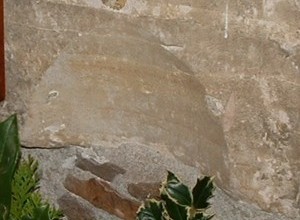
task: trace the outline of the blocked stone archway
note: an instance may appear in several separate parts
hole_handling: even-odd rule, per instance
[[[167,151],[172,155],[190,165],[199,167],[204,173],[217,176],[218,181],[224,185],[228,184],[228,170],[225,162],[226,156],[226,145],[223,134],[222,127],[209,111],[206,105],[204,87],[194,76],[187,66],[176,58],[151,38],[143,38],[134,31],[130,32],[125,27],[117,29],[124,35],[105,34],[102,29],[75,39],[60,55],[54,63],[47,71],[39,84],[35,89],[22,133],[22,142],[29,147],[35,147],[88,146],[97,146],[104,142],[112,142],[122,140],[126,140],[154,146],[160,151]]]
[[[145,68],[116,57],[124,57],[115,48],[127,53],[123,38],[144,39],[148,48],[142,42],[136,47],[128,47],[128,52],[140,47],[133,57],[139,62],[153,67],[163,61],[172,65],[168,66],[162,65],[153,72],[165,70],[163,74],[156,74],[175,79],[174,72],[178,72],[178,79],[197,79],[194,94],[203,94],[197,86],[199,82],[205,86],[207,93],[206,99],[213,113],[222,121],[228,149],[228,159],[221,158],[221,162],[226,161],[230,166],[229,187],[226,181],[220,185],[238,198],[257,205],[264,210],[283,213],[295,219],[299,216],[299,66],[299,33],[298,29],[299,5],[296,0],[266,1],[243,1],[169,0],[165,1],[157,0],[147,1],[128,0],[128,4],[121,10],[112,10],[101,3],[101,0],[45,0],[41,1],[25,0],[21,1],[7,0],[7,26],[8,91],[7,101],[1,103],[0,116],[16,111],[22,115],[26,125],[34,120],[35,114],[42,115],[42,111],[38,111],[38,107],[42,106],[46,113],[59,114],[51,111],[66,97],[71,97],[61,109],[69,120],[71,116],[67,110],[77,97],[81,97],[81,103],[88,103],[81,91],[93,97],[95,91],[88,88],[81,90],[67,85],[72,94],[57,87],[49,88],[46,81],[64,84],[65,79],[78,80],[83,72],[83,79],[93,78],[85,73],[90,67],[98,77],[93,83],[98,85],[102,76],[110,76],[106,73],[98,74],[99,66],[108,65],[108,60],[118,73],[116,79],[106,77],[107,81],[113,85],[110,89],[123,98],[131,96],[125,84],[129,68]],[[28,140],[24,144],[31,146],[44,147],[43,141],[50,140],[49,145],[61,146],[72,142],[79,145],[100,144],[99,138],[116,147],[115,140],[147,143],[146,149],[159,149],[164,155],[173,156],[208,171],[213,172],[215,166],[210,165],[211,161],[205,161],[195,157],[210,158],[212,148],[205,149],[188,147],[183,150],[174,146],[192,146],[188,140],[203,142],[207,137],[190,139],[188,133],[177,143],[178,137],[165,140],[167,130],[160,127],[149,129],[141,120],[148,123],[151,118],[136,118],[129,114],[125,115],[129,123],[112,133],[108,125],[110,120],[121,123],[116,119],[120,112],[111,111],[102,127],[95,126],[91,136],[98,135],[96,139],[85,142],[83,136],[64,135],[67,129],[75,131],[78,127],[72,127],[60,121],[52,126],[46,126],[52,119],[37,121],[40,129],[27,130],[27,136],[32,136],[37,142],[31,145]],[[97,50],[98,44],[92,44],[102,39],[105,34],[106,39],[114,37],[113,45],[104,45],[114,49],[105,51],[116,59],[107,59]],[[164,58],[139,56],[150,51],[149,42],[157,46],[161,44],[181,59],[177,59],[166,51],[156,50],[158,54],[162,53]],[[167,82],[156,90],[162,92],[178,85],[179,90],[188,97],[189,90],[182,92],[189,80],[172,82],[159,78]],[[140,90],[142,82],[134,82],[135,90],[143,101],[155,93],[147,93],[150,84],[146,84],[146,90]],[[36,90],[33,95],[35,102],[30,103],[33,85],[40,82],[40,98]],[[47,161],[53,150],[44,150],[45,162],[52,165],[58,161]],[[146,130],[150,131],[162,129],[161,136],[156,136],[154,131],[151,136],[144,136]],[[191,71],[182,63],[187,63],[195,71],[196,75],[186,77]],[[177,126],[180,132],[196,129]],[[148,75],[135,75],[130,72],[130,76],[145,79]],[[102,91],[97,87],[98,94],[107,94],[108,87]],[[127,71],[120,67],[121,63],[128,66]],[[103,127],[109,131],[110,135],[102,133]],[[128,93],[121,93],[115,88],[121,88]],[[93,122],[95,117],[89,114],[89,120]],[[183,152],[193,155],[187,159]],[[90,55],[81,49],[91,50]],[[86,129],[81,129],[88,139]],[[102,95],[95,100],[106,99]],[[166,97],[160,96],[156,99],[162,100]],[[64,152],[74,149],[67,147]],[[150,37],[150,32],[158,38]],[[64,74],[55,73],[56,69]],[[129,132],[120,132],[128,128]],[[145,127],[140,130],[133,127]],[[35,103],[36,111],[31,105]],[[121,153],[128,152],[129,147]],[[183,112],[181,107],[177,112]],[[169,122],[163,128],[168,128]],[[188,152],[184,150],[195,149]]]

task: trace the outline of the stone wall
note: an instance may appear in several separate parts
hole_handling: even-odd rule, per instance
[[[142,144],[194,167],[205,173],[215,175],[219,186],[234,197],[256,205],[267,211],[282,213],[293,218],[299,217],[300,195],[300,165],[299,161],[300,131],[299,120],[300,106],[299,71],[300,61],[300,2],[296,0],[263,0],[259,1],[227,0],[185,0],[142,0],[113,1],[89,0],[25,0],[20,1],[6,1],[6,45],[8,81],[8,100],[2,104],[1,118],[15,111],[20,112],[22,123],[22,141],[28,147],[96,146],[105,145],[115,147],[122,141]]]

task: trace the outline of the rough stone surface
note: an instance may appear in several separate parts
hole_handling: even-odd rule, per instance
[[[194,186],[197,177],[201,177],[197,168],[185,165],[181,162],[179,162],[171,155],[167,156],[159,153],[155,150],[151,148],[146,148],[142,145],[138,145],[134,143],[124,143],[114,148],[107,146],[87,148],[75,147],[71,148],[51,149],[46,150],[42,149],[22,149],[25,157],[29,153],[41,162],[40,167],[42,175],[40,191],[53,203],[66,194],[71,194],[63,185],[68,175],[71,175],[77,179],[85,181],[93,178],[100,179],[88,171],[84,171],[75,166],[77,155],[89,155],[90,160],[99,162],[108,161],[128,171],[124,174],[119,175],[109,184],[113,189],[120,194],[130,198],[128,191],[128,186],[133,183],[150,183],[154,181],[161,181],[165,180],[167,173],[167,169],[171,168],[171,171],[175,173],[190,187]],[[257,207],[248,204],[239,200],[234,200],[218,188],[212,201],[212,211],[216,213],[215,220],[278,220],[290,220],[295,219],[262,211]],[[119,218],[93,206],[80,196],[76,196],[77,201],[93,211],[97,218],[96,219],[114,220]],[[60,204],[63,208],[69,204]],[[45,164],[41,161],[49,161]],[[92,192],[98,195],[100,192]],[[147,157],[144,156],[146,152]]]
[[[90,159],[84,158],[80,155],[77,158],[75,165],[79,168],[90,172],[104,180],[109,181],[109,182],[113,181],[115,177],[119,174],[123,174],[127,171],[122,168],[117,166],[117,165],[107,162],[102,164],[98,164],[98,162]]]
[[[229,180],[218,184],[235,198],[257,205],[267,211],[283,213],[295,219],[299,219],[300,193],[300,165],[299,161],[300,131],[299,121],[300,97],[299,78],[300,72],[300,33],[299,29],[300,9],[300,0],[253,1],[233,0],[224,1],[214,0],[151,0],[128,0],[120,10],[116,10],[106,5],[100,0],[10,0],[5,2],[6,48],[8,95],[6,101],[0,104],[0,118],[3,119],[10,114],[16,112],[20,115],[21,128],[25,129],[30,120],[38,127],[32,134],[27,133],[27,143],[32,142],[32,146],[41,147],[50,146],[46,142],[42,143],[34,140],[44,137],[37,131],[44,132],[42,121],[33,121],[37,110],[33,105],[33,99],[47,107],[58,101],[63,93],[56,89],[49,89],[46,79],[51,79],[51,73],[63,82],[61,88],[66,89],[71,85],[67,81],[78,75],[79,70],[60,75],[54,70],[67,59],[75,59],[77,53],[82,51],[84,57],[81,61],[91,62],[95,54],[94,66],[100,65],[101,57],[124,57],[123,49],[130,55],[127,60],[107,60],[113,63],[126,64],[124,70],[128,75],[129,63],[137,69],[143,69],[146,64],[159,69],[165,69],[167,74],[180,70],[179,78],[171,78],[178,80],[187,72],[187,78],[195,79],[202,84],[202,91],[192,89],[192,99],[178,99],[179,102],[197,100],[215,116],[214,123],[225,136],[226,151],[218,154],[225,158],[206,157],[213,152],[201,151],[199,155],[208,160],[203,163],[195,164],[202,170],[216,169]],[[181,157],[182,151],[178,147],[170,148],[155,139],[154,146],[139,137],[123,140],[135,143],[143,143],[147,145],[140,155],[142,162],[150,149],[156,149],[163,155],[174,155],[186,162],[196,161],[197,152],[183,152],[194,157]],[[275,219],[278,218],[267,214],[255,214],[251,211],[245,211],[242,206],[219,199],[227,205],[221,219],[263,219]],[[98,138],[104,134],[96,134],[97,143],[93,142],[95,137],[86,137],[85,147],[91,143],[101,145],[100,140],[107,146],[114,147],[119,146],[122,140]],[[66,145],[82,143],[80,133],[71,136],[67,133],[60,133]],[[30,152],[39,154],[45,163],[55,163],[48,161],[53,150],[41,151],[34,149]],[[134,179],[130,182],[152,182],[134,173],[125,173],[124,178]],[[157,97],[162,101],[165,90],[176,84],[168,83],[165,89],[159,80]],[[133,159],[123,152],[116,162],[112,155],[110,162],[123,168],[120,161]],[[107,42],[105,54],[98,50],[101,44],[98,40],[105,36],[112,36]],[[174,139],[167,139],[167,145],[186,143],[187,135],[185,140],[175,135]],[[63,105],[57,112],[45,111],[50,118],[66,110],[69,106]],[[44,175],[48,182],[55,182],[55,178],[62,180],[46,168],[49,173]],[[60,152],[64,158],[73,158],[76,154],[71,149]],[[75,90],[66,103],[75,103],[75,97],[85,95]],[[54,147],[63,146],[54,135],[50,144]],[[58,124],[49,128],[52,132],[60,129],[61,121],[52,119]],[[152,173],[141,168],[134,171],[147,175]],[[220,169],[211,163],[225,164],[226,169]],[[151,51],[161,57],[145,56]],[[49,189],[47,194],[52,196],[56,189]],[[118,130],[106,125],[107,130],[112,129],[115,135]],[[147,164],[140,163],[131,166],[143,167]],[[216,118],[221,122],[222,129],[217,125]],[[117,181],[123,177],[119,174],[113,181]],[[108,148],[107,153],[114,152],[113,148]],[[133,61],[141,63],[145,65],[134,65]],[[160,125],[167,126],[163,118]],[[97,158],[98,163],[102,164],[101,158]],[[137,42],[137,47],[129,43]],[[156,49],[160,44],[164,49]],[[69,109],[70,114],[77,109]],[[173,162],[169,167],[177,166]],[[144,40],[144,45],[137,39]],[[205,129],[210,132],[210,125]],[[135,40],[127,36],[135,36]],[[111,6],[117,1],[111,1]],[[93,92],[85,90],[89,94]],[[234,213],[234,217],[228,213]]]
[[[74,196],[71,195],[67,193],[61,197],[57,200],[58,204],[64,215],[65,216],[70,220],[80,220],[97,219],[97,218],[94,212],[89,208],[80,202],[79,203],[78,199]]]
[[[143,201],[148,198],[154,198],[159,199],[159,189],[161,185],[161,183],[141,183],[133,184],[135,183],[132,183],[128,184],[128,191],[130,195],[140,200],[141,201]]]
[[[221,125],[215,120],[213,115],[208,111],[204,97],[204,89],[202,85],[188,70],[186,66],[166,50],[159,45],[143,39],[138,35],[129,33],[123,36],[105,35],[91,33],[79,38],[70,43],[46,72],[33,93],[25,122],[21,134],[23,144],[28,147],[55,147],[76,145],[83,146],[96,146],[105,141],[117,141],[121,139],[131,139],[150,145],[160,145],[165,147],[177,157],[187,163],[200,167],[203,172],[209,172],[225,185],[228,184],[228,172],[225,161],[227,150]]]
[[[69,191],[78,195],[91,203],[96,207],[100,208],[108,212],[113,215],[117,216],[122,219],[129,220],[135,219],[136,213],[140,204],[140,203],[131,200],[117,193],[108,183],[104,181],[98,180],[94,178],[87,180],[81,180],[69,175],[65,181],[65,186]]]

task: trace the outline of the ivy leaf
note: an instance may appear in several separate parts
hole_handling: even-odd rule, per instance
[[[162,185],[161,192],[162,196],[164,194],[166,195],[172,200],[179,205],[184,206],[191,206],[192,204],[192,198],[191,193],[188,187],[181,182],[178,177],[175,176],[172,172],[168,171],[168,174],[167,179]]]
[[[193,207],[196,209],[207,209],[210,205],[211,204],[207,201],[212,197],[213,197],[213,192],[215,188],[213,184],[212,179],[211,177],[206,176],[201,179],[197,179],[197,182],[195,186],[192,191],[193,197]]]

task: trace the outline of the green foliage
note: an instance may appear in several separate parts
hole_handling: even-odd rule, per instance
[[[43,201],[41,196],[38,192],[39,185],[39,177],[37,173],[38,167],[38,162],[29,156],[27,160],[22,160],[19,165],[20,157],[20,144],[18,135],[17,116],[13,115],[5,121],[0,124],[0,220],[58,220],[62,218],[62,213],[58,210],[51,207],[48,203]]]
[[[11,195],[12,181],[20,156],[20,144],[18,135],[17,118],[15,114],[0,124],[0,220],[8,220],[11,206]]]
[[[27,215],[22,217],[21,220],[37,220],[54,219],[51,216],[49,208],[49,205],[45,205],[47,206],[41,206],[34,209],[32,214],[31,216]]]
[[[24,219],[38,219],[37,216],[46,216],[45,211],[50,218],[42,218],[45,219],[49,219],[54,220],[62,218],[62,213],[54,208],[50,207],[47,203],[43,202],[41,196],[38,192],[39,177],[37,172],[38,170],[38,162],[29,156],[27,160],[22,160],[19,167],[16,171],[12,184],[12,194],[13,196],[11,210],[11,215],[12,219]]]
[[[27,213],[33,213],[33,207],[35,207],[30,204],[35,200],[32,199],[36,196],[32,192],[36,190],[38,185],[38,178],[36,174],[37,169],[38,165],[30,156],[27,161],[22,161],[15,174],[12,183],[12,198],[11,217],[14,219],[19,219]]]
[[[168,174],[166,182],[163,182],[163,185],[161,189],[161,194],[164,195],[165,195],[176,203],[182,206],[190,206],[192,203],[192,196],[190,191],[188,187],[181,182],[173,173],[168,171]]]
[[[210,203],[207,201],[213,196],[213,192],[215,188],[211,177],[206,176],[201,179],[197,179],[197,182],[192,191],[184,184],[180,180],[177,176],[175,176],[172,172],[168,171],[168,175],[166,181],[163,182],[160,191],[160,195],[161,199],[160,201],[154,200],[156,199],[146,200],[144,203],[139,209],[137,213],[137,219],[140,220],[208,220],[213,218],[213,216],[206,213],[207,209],[210,207]]]
[[[150,220],[163,219],[163,208],[162,203],[157,201],[153,199],[151,200],[149,200],[145,201],[144,205],[139,209],[142,209],[142,211],[138,211],[137,218],[140,219]]]

